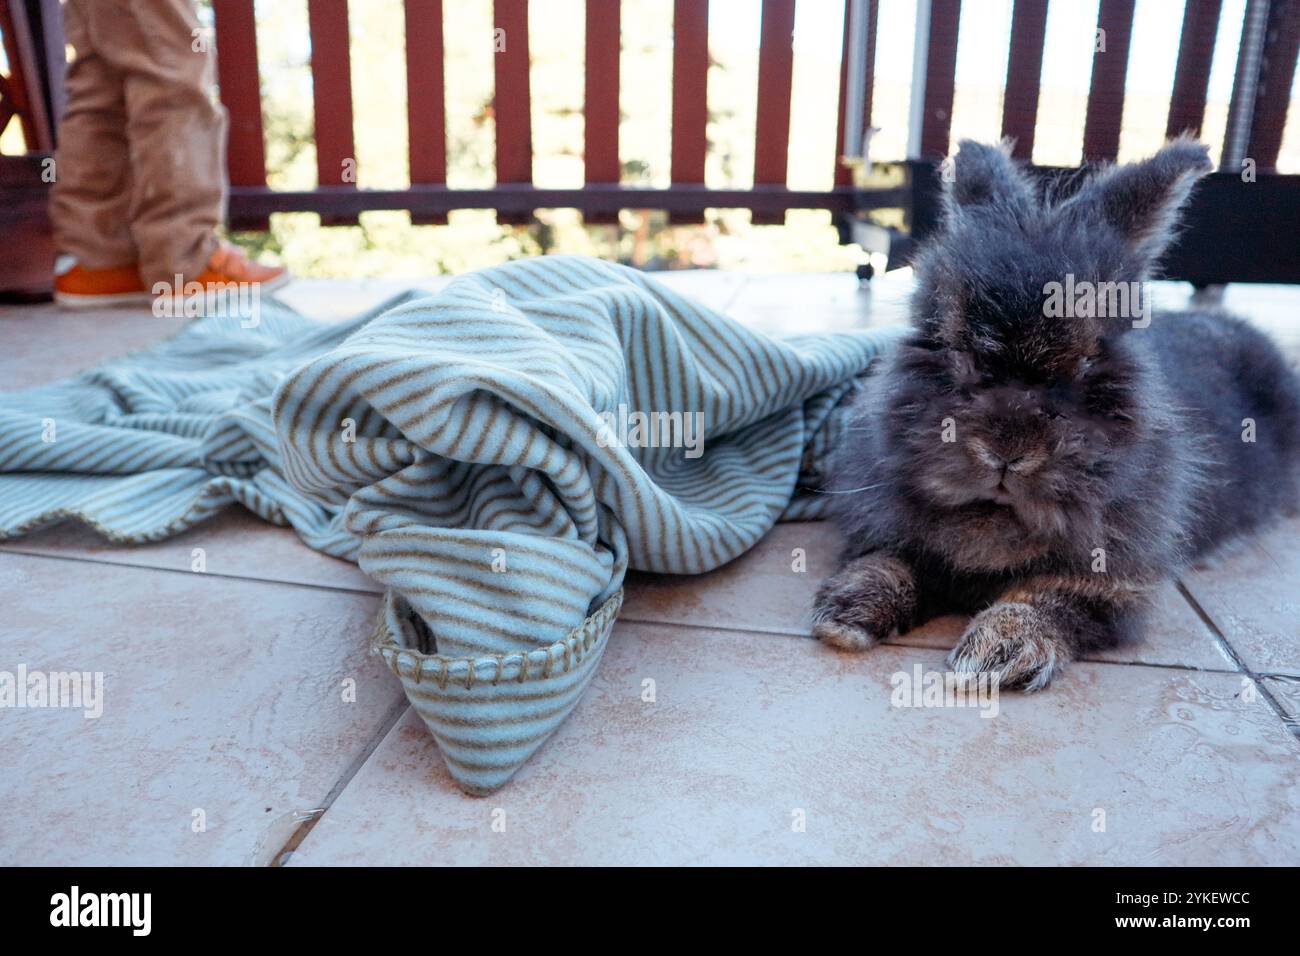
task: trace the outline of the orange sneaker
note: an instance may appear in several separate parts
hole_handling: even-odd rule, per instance
[[[90,269],[73,260],[71,266],[56,273],[54,283],[54,299],[58,304],[71,308],[109,307],[117,305],[148,304],[151,297],[139,275],[137,267],[135,263],[100,269]]]
[[[212,255],[204,271],[191,280],[204,286],[207,292],[228,284],[243,284],[258,285],[264,291],[270,291],[286,284],[290,278],[287,268],[282,266],[269,266],[250,261],[242,250],[222,240]]]

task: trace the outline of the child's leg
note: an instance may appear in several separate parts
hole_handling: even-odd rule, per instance
[[[198,19],[193,0],[151,0],[147,3],[96,0],[96,40],[123,76],[127,124],[134,183],[130,210],[131,232],[140,253],[140,273],[148,287],[159,281],[171,283],[177,273],[189,279],[202,272],[219,245],[215,230],[224,218],[226,195],[226,113],[215,99],[215,73],[211,42]]]
[[[67,106],[59,127],[50,207],[57,250],[75,256],[82,265],[94,270],[135,264],[139,255],[131,233],[129,214],[132,191],[131,163],[126,130],[127,121],[122,77],[97,50],[103,39],[92,31],[90,22],[95,0],[68,0],[64,8],[65,35],[77,54],[67,71]]]

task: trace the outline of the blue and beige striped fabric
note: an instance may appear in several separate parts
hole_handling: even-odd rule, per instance
[[[882,332],[770,339],[694,303],[631,269],[585,258],[554,257],[517,262],[460,276],[439,294],[409,293],[342,325],[321,325],[274,303],[263,303],[257,323],[234,315],[203,319],[166,342],[57,384],[0,396],[0,538],[63,519],[82,520],[115,542],[141,542],[173,535],[236,501],[268,521],[290,525],[313,548],[354,561],[387,589],[372,641],[435,736],[453,777],[469,792],[487,793],[504,784],[571,711],[594,673],[620,604],[627,569],[694,574],[718,567],[752,547],[781,517],[815,518],[822,501],[799,490],[816,483],[826,454],[836,440],[846,392],[893,335]],[[651,428],[637,427],[637,412],[649,413]]]

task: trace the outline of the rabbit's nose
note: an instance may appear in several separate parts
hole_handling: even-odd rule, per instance
[[[980,440],[973,440],[968,443],[968,449],[975,460],[986,467],[1000,474],[1004,473],[1009,463],[1005,457]]]
[[[1045,463],[1045,456],[1039,453],[1029,453],[1020,456],[1008,462],[1009,470],[1020,475],[1029,475],[1038,470]]]

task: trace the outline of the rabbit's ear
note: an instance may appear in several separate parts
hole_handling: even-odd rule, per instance
[[[1072,214],[1084,213],[1087,218],[1098,218],[1118,231],[1138,255],[1150,264],[1164,252],[1175,236],[1179,213],[1196,182],[1213,168],[1207,146],[1188,137],[1181,137],[1172,141],[1148,160],[1128,165],[1113,167],[1085,184],[1061,209]]]
[[[1007,140],[995,145],[984,144],[964,139],[951,163],[951,176],[944,176],[946,204],[951,215],[983,206],[1007,208],[1013,211],[1027,212],[1037,207],[1036,190],[1026,175],[1010,158],[1011,143]]]

